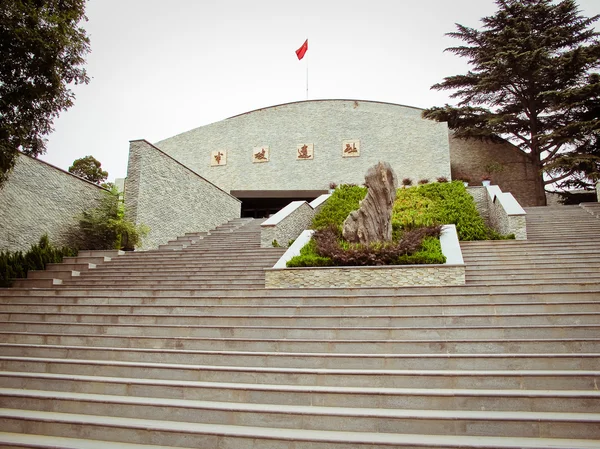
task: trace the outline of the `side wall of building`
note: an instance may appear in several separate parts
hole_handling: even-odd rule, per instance
[[[505,192],[510,192],[521,205],[525,207],[537,205],[535,197],[535,171],[525,155],[510,143],[497,143],[472,139],[467,140],[454,138],[450,133],[450,155],[452,170],[452,178],[457,179],[463,176],[469,177],[473,185],[480,184],[482,176],[486,174],[486,166],[495,162],[503,166],[503,171],[491,174],[492,184],[497,185]]]
[[[137,224],[143,224],[149,227],[150,232],[144,240],[142,249],[152,249],[188,232],[204,232],[240,216],[241,202],[218,188],[196,173],[164,153],[146,141],[139,140],[130,142],[128,173],[125,185],[125,204],[128,215]]]
[[[42,235],[47,233],[52,243],[56,245],[66,244],[66,233],[70,227],[77,224],[79,214],[88,209],[94,207],[103,195],[108,194],[107,190],[44,162],[24,155],[20,155],[4,186],[0,191],[0,250],[26,250],[33,244],[37,243]]]
[[[420,179],[434,180],[440,176],[451,177],[447,124],[421,119],[421,109],[385,103],[348,100],[315,100],[286,104],[257,110],[192,130],[157,143],[160,149],[226,191],[237,190],[326,190],[331,182],[363,184],[367,168],[385,160],[391,164],[399,179],[410,178],[416,183]],[[344,141],[357,140],[360,152],[358,157],[344,157]],[[269,147],[269,162],[253,162],[253,149]],[[314,145],[314,159],[298,158],[298,145]],[[214,150],[226,155],[226,165],[211,165],[211,154]]]

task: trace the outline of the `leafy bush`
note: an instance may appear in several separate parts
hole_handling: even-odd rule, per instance
[[[79,249],[96,250],[106,250],[115,249],[132,250],[141,243],[142,238],[147,234],[148,230],[144,225],[137,225],[126,219],[123,203],[119,200],[118,193],[115,188],[111,193],[107,193],[101,200],[98,206],[83,212],[79,220],[78,226],[71,230],[69,237],[69,244]]]
[[[441,224],[455,224],[460,240],[466,241],[471,240],[493,240],[505,238],[486,226],[478,212],[472,197],[468,194],[462,182],[456,181],[448,183],[434,183],[406,189],[398,189],[391,222],[402,229],[412,229],[417,227]]]
[[[410,178],[404,178],[402,181],[402,185],[406,187],[407,187],[411,186],[413,182],[412,181]]]
[[[359,208],[359,203],[366,195],[367,191],[366,187],[362,187],[353,185],[341,185],[332,193],[331,197],[327,200],[318,214],[314,218],[312,224],[312,230],[324,229],[333,224],[341,230],[342,224],[351,212]]]
[[[44,270],[48,263],[58,263],[62,262],[64,256],[77,256],[77,251],[69,247],[56,248],[50,244],[48,236],[44,234],[37,245],[33,245],[24,255],[22,251],[13,252],[5,251],[0,252],[0,287],[10,287],[14,278],[26,278],[28,270]]]

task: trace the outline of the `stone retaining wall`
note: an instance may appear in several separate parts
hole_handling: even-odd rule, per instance
[[[465,281],[465,270],[464,265],[405,265],[401,266],[337,267],[269,269],[265,270],[265,288],[317,288],[340,287],[348,288],[357,287],[390,287],[464,285]]]
[[[42,235],[47,233],[51,242],[58,246],[65,244],[67,231],[78,222],[79,215],[85,210],[95,207],[103,195],[110,194],[105,189],[40,160],[24,155],[19,155],[15,165],[0,193],[0,250],[16,251],[29,249],[31,245],[37,243]]]
[[[484,187],[468,187],[467,190],[474,200],[478,211],[488,226],[503,235],[514,234],[516,240],[527,240],[526,219],[526,213],[511,193],[504,192],[496,185]]]
[[[143,243],[143,249],[152,249],[188,232],[204,232],[240,216],[241,202],[144,140],[130,142],[128,173],[125,186],[125,204],[128,215],[136,224],[145,224],[151,231]]]
[[[308,229],[315,215],[322,207],[331,194],[323,194],[308,204],[306,201],[293,201],[285,207],[261,224],[261,248],[272,247],[274,242],[283,247],[288,247],[290,241],[295,239],[306,229]]]

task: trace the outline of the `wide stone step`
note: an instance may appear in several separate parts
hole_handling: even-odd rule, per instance
[[[378,354],[267,352],[183,350],[87,347],[48,345],[0,344],[0,355],[12,357],[33,357],[66,358],[131,362],[219,365],[258,367],[303,368],[388,369],[430,369],[503,370],[517,367],[522,370],[547,370],[551,369],[564,370],[600,370],[600,353],[556,353],[444,354],[417,353],[411,354]]]
[[[135,302],[116,304],[97,303],[93,301],[87,304],[75,304],[67,302],[55,303],[42,302],[34,303],[20,303],[0,302],[0,312],[9,313],[55,313],[88,314],[92,313],[129,315],[148,314],[174,315],[251,316],[322,316],[333,315],[340,316],[351,315],[355,316],[404,315],[461,315],[465,314],[490,315],[521,313],[587,313],[591,312],[600,313],[600,302],[579,300],[550,303],[530,301],[524,302],[499,303],[491,302],[486,304],[476,303],[455,303],[441,304],[432,302],[420,304],[412,304],[406,301],[384,304],[340,304],[336,305],[316,304],[266,304],[262,305],[240,304],[223,305],[206,301],[190,304],[188,299],[184,299],[177,305],[171,304],[170,301],[158,300],[148,304],[140,304]]]
[[[166,274],[181,274],[183,268],[175,268],[168,266],[156,266],[148,268],[124,269],[115,269],[109,266],[96,269],[91,272],[85,274],[85,277],[91,278],[98,275],[121,275],[125,274],[154,275],[159,273]],[[259,273],[264,276],[264,266],[254,267],[224,267],[220,268],[208,267],[192,267],[183,270],[188,274],[212,274],[216,275],[223,274],[227,275],[250,274],[255,274]]]
[[[46,271],[61,271],[70,270],[82,272],[83,271],[87,271],[92,269],[96,269],[97,266],[95,264],[87,263],[76,264],[70,263],[50,263],[46,265]]]
[[[15,279],[12,284],[12,288],[33,289],[51,288],[54,286],[63,284],[63,280],[59,279],[56,277],[45,279]]]
[[[347,340],[335,340],[311,338],[281,339],[269,338],[267,333],[256,339],[219,337],[213,338],[176,338],[120,337],[90,334],[84,335],[36,334],[11,333],[4,331],[1,335],[3,343],[14,344],[41,345],[48,344],[64,346],[101,347],[148,349],[166,349],[227,351],[321,353],[374,354],[409,354],[413,353],[426,354],[450,353],[457,354],[497,354],[521,352],[530,353],[566,353],[583,352],[590,353],[599,352],[600,337],[529,339],[475,339],[455,340],[435,338],[425,339],[410,338],[405,340],[384,339],[374,340],[351,339]]]
[[[1,409],[0,416],[7,432],[30,432],[35,429],[51,436],[76,438],[85,437],[93,440],[130,441],[145,444],[156,444],[166,447],[226,447],[230,449],[240,449],[247,448],[250,441],[258,447],[276,447],[281,448],[293,443],[294,449],[314,449],[325,444],[328,449],[339,449],[351,447],[368,447],[372,449],[383,449],[391,446],[404,448],[441,447],[448,449],[478,447],[525,448],[587,449],[596,447],[594,441],[582,439],[566,439],[556,442],[552,439],[545,438],[489,437],[445,435],[413,434],[398,434],[375,432],[324,431],[320,430],[275,428],[165,421],[107,416],[85,415],[25,410]],[[556,424],[556,430],[563,427]]]
[[[0,432],[0,444],[3,448],[10,449],[22,448],[49,449],[61,448],[62,449],[163,449],[167,446],[146,445],[140,444],[119,442],[103,441],[86,439],[59,437],[44,435],[26,434],[20,433]]]
[[[155,281],[147,280],[137,280],[109,281],[103,280],[97,281],[85,279],[75,280],[63,281],[62,285],[66,288],[70,287],[89,288],[111,286],[124,288],[157,287],[179,287],[183,285],[188,288],[201,289],[210,289],[216,287],[230,290],[235,289],[258,288],[264,288],[264,280],[255,280],[249,279],[237,281],[233,280],[228,281],[225,287],[222,280],[205,281],[203,280],[181,282],[173,280],[159,280]]]
[[[218,366],[214,365],[125,362],[114,360],[92,360],[18,356],[12,357],[0,356],[0,376],[13,376],[12,372],[27,372],[31,376],[99,376],[116,379],[135,378],[139,381],[161,386],[161,381],[184,382],[196,382],[200,380],[211,383],[227,382],[252,384],[341,387],[396,388],[489,389],[543,390],[588,390],[597,391],[597,385],[600,379],[600,370],[557,369],[531,370],[512,368],[507,370],[491,369],[472,370],[464,369],[438,369],[434,370],[416,369],[347,369],[337,368],[327,369],[302,367],[298,368],[287,367],[283,368],[258,366]]]
[[[266,307],[277,306],[299,307],[297,306],[342,307],[346,309],[354,307],[416,306],[420,307],[479,306],[509,305],[562,304],[572,304],[584,302],[596,302],[600,296],[600,289],[595,290],[572,292],[565,290],[542,292],[508,292],[484,293],[470,292],[471,286],[457,291],[452,294],[420,293],[408,293],[401,296],[383,293],[377,294],[352,296],[348,302],[348,296],[332,293],[318,293],[297,291],[295,295],[285,291],[284,295],[279,295],[277,290],[248,292],[246,296],[218,294],[201,296],[179,295],[160,290],[140,291],[118,290],[119,296],[110,291],[101,289],[83,290],[68,289],[64,295],[60,294],[63,290],[51,289],[30,290],[24,289],[0,289],[0,303],[37,304],[41,302],[48,304],[113,305],[202,306]]]
[[[167,274],[162,272],[150,273],[142,273],[135,271],[131,272],[109,273],[100,273],[88,274],[79,277],[78,281],[88,283],[88,281],[102,281],[106,282],[115,281],[146,281],[150,280],[155,281],[206,281],[210,283],[218,283],[248,280],[261,280],[264,284],[264,270],[249,273],[241,272],[212,273],[196,272],[186,272],[175,274]]]
[[[57,279],[68,280],[74,277],[79,277],[80,273],[79,271],[66,270],[62,271],[55,271],[33,270],[29,270],[27,273],[27,279]]]
[[[171,344],[174,349],[186,343],[186,339],[195,338],[305,339],[344,340],[440,340],[470,340],[475,335],[480,339],[591,339],[599,338],[600,324],[547,325],[483,326],[447,326],[441,329],[436,326],[350,327],[251,326],[197,325],[109,324],[16,321],[15,321],[2,322],[2,333],[9,333],[13,332],[31,334],[34,339],[36,334],[48,334],[46,342],[55,342],[55,335],[65,335],[118,336],[148,338],[171,339],[165,342],[149,340],[143,344],[161,348],[163,344]]]
[[[570,263],[566,262],[563,263],[558,262],[554,263],[542,264],[525,264],[519,265],[515,264],[507,265],[498,263],[482,265],[468,264],[466,268],[467,272],[476,273],[552,273],[557,274],[574,272],[577,273],[597,273],[600,269],[600,263],[583,265],[575,262]],[[93,276],[95,273],[90,273],[85,276]]]
[[[94,394],[101,391],[103,395],[161,398],[180,398],[186,400],[213,401],[235,403],[298,405],[306,406],[313,405],[329,407],[362,407],[392,409],[448,410],[487,410],[545,412],[562,412],[566,413],[598,410],[600,394],[597,390],[484,389],[434,388],[404,388],[292,385],[165,380],[18,372],[0,372],[0,397],[3,389],[16,389]]]
[[[485,314],[468,313],[452,315],[440,314],[388,315],[367,316],[361,315],[252,315],[235,315],[177,314],[169,315],[148,313],[132,315],[124,315],[116,313],[78,313],[0,312],[0,321],[59,322],[69,323],[142,324],[212,325],[243,326],[272,326],[329,327],[387,327],[406,326],[410,327],[431,326],[473,326],[494,325],[498,326],[523,325],[549,325],[596,324],[600,322],[600,313],[571,311],[558,313],[508,313],[491,315]]]
[[[489,261],[499,261],[504,263],[514,261],[521,264],[529,262],[530,263],[534,262],[555,261],[565,260],[582,262],[597,263],[600,261],[600,256],[598,255],[590,254],[586,256],[581,256],[575,253],[569,254],[562,254],[562,255],[550,258],[548,256],[532,254],[516,256],[515,257],[498,254],[493,254],[491,253],[486,255],[470,256],[466,256],[465,259],[467,263],[486,263]]]
[[[77,257],[64,257],[62,262],[69,264],[78,264],[87,263],[96,264],[96,265],[108,262],[112,260],[117,260],[119,258],[111,259],[111,257],[101,256],[79,256]]]
[[[600,281],[600,270],[581,270],[583,271],[572,270],[561,272],[552,272],[548,273],[540,270],[500,272],[495,274],[488,272],[473,272],[467,269],[465,277],[467,282],[474,281],[478,282],[495,281],[504,283],[508,280],[515,281],[528,281],[530,282],[542,280],[555,279],[558,277],[565,278],[571,282],[577,279],[588,279],[586,280],[597,279]]]
[[[53,392],[38,390],[17,390],[0,388],[0,405],[7,414],[0,412],[0,416],[8,418],[11,409],[80,414],[100,415],[125,418],[258,427],[276,427],[281,429],[336,430],[341,428],[349,432],[405,433],[409,432],[468,435],[564,438],[575,437],[591,439],[600,437],[600,414],[571,412],[555,412],[443,410],[391,409],[356,407],[330,407],[317,405],[243,404],[184,399],[150,398],[83,393]]]
[[[258,297],[267,298],[309,296],[315,298],[326,296],[347,297],[349,302],[360,301],[370,297],[375,301],[382,297],[408,297],[434,295],[444,302],[444,297],[449,296],[454,298],[509,294],[526,295],[533,295],[545,293],[560,293],[564,295],[573,294],[600,293],[600,287],[597,282],[587,282],[581,281],[574,284],[560,280],[526,285],[518,285],[510,283],[495,286],[491,288],[483,286],[414,287],[390,288],[342,288],[324,289],[320,288],[310,289],[276,289],[249,291],[218,288],[204,289],[200,290],[195,288],[119,288],[115,287],[108,289],[104,287],[96,288],[85,288],[65,287],[30,289],[13,288],[9,289],[0,289],[0,296],[36,296],[51,297],[60,296],[66,298],[72,296],[80,296],[113,298],[140,297],[158,298],[171,297],[219,297],[223,298],[242,297],[249,299]]]

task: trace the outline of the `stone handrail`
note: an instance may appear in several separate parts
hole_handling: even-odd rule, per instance
[[[516,240],[527,240],[526,221],[526,212],[515,199],[511,193],[502,192],[498,186],[486,186],[488,201],[489,224],[493,229],[502,234],[514,234]]]
[[[329,194],[323,194],[308,204],[306,201],[293,201],[261,224],[261,247],[265,248],[278,245],[283,247],[287,247],[289,242],[295,239],[306,229],[310,226],[313,218],[320,208],[329,197]]]

